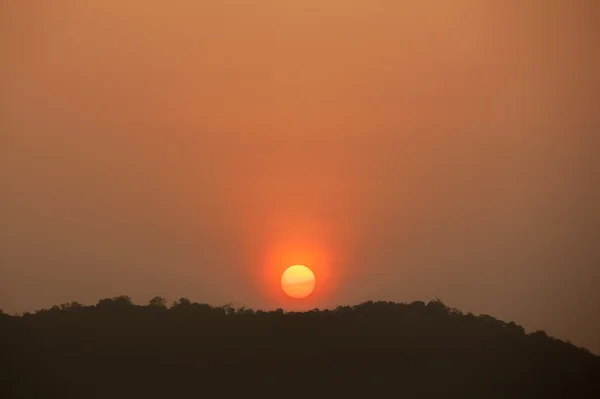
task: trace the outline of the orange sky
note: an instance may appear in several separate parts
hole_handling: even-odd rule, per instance
[[[0,303],[7,312],[29,311],[72,300],[91,304],[104,297],[128,293],[139,304],[156,295],[219,304],[295,308],[326,307],[372,299],[407,301],[440,298],[451,306],[515,321],[530,329],[540,329],[600,352],[600,304],[599,195],[597,150],[599,130],[600,9],[596,0],[474,0],[436,1],[332,0],[274,1],[42,0],[29,2],[7,1],[0,4]],[[300,304],[284,298],[278,286],[282,270],[295,263],[308,263],[318,277],[314,295]]]

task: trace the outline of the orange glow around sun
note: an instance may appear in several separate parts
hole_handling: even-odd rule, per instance
[[[336,286],[335,281],[332,277],[333,253],[324,246],[317,243],[297,240],[291,240],[287,243],[275,242],[266,248],[263,254],[261,280],[262,291],[270,306],[290,309],[303,310],[322,306],[334,293]],[[298,301],[293,287],[284,288],[284,274],[291,265],[305,265],[315,277],[312,283],[312,288],[302,301]],[[285,282],[289,281],[285,276]]]
[[[315,275],[309,268],[303,265],[295,265],[286,269],[281,278],[281,286],[284,292],[289,296],[296,299],[301,299],[310,295],[313,291],[315,287]]]

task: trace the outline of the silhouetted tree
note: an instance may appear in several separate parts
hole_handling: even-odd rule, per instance
[[[174,302],[172,306],[172,308],[177,309],[187,308],[191,307],[191,303],[192,304],[190,300],[186,298],[180,298],[180,299]]]
[[[166,309],[167,307],[167,303],[166,299],[160,296],[156,296],[150,300],[149,303],[149,307],[157,309]]]
[[[127,308],[133,305],[130,297],[125,295],[115,297],[111,298],[106,298],[99,301],[97,305],[98,308]]]
[[[59,305],[60,309],[64,311],[65,309],[66,311],[70,310],[74,311],[79,310],[83,308],[83,305],[77,302],[68,302],[70,303],[66,303]]]

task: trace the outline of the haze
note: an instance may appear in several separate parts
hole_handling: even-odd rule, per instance
[[[126,293],[140,304],[159,294],[171,301],[183,297],[218,305],[230,302],[257,308],[321,308],[370,300],[412,301],[439,298],[452,307],[518,322],[530,330],[541,329],[600,353],[600,285],[598,143],[600,8],[595,0],[467,1],[302,0],[262,1],[3,1],[0,10],[0,306],[6,313],[30,311],[69,301],[94,304],[98,299]],[[303,303],[285,301],[272,283],[288,265],[313,262],[318,289]]]

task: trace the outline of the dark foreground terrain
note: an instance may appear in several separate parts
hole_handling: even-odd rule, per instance
[[[266,312],[210,306],[181,299],[168,309],[163,298],[154,298],[148,306],[134,306],[127,296],[102,300],[94,307],[73,303],[21,316],[0,315],[0,398],[215,398],[247,395],[267,397],[462,398],[600,398],[600,358],[571,344],[549,337],[543,332],[526,334],[520,326],[485,316],[464,315],[438,301],[404,304],[374,302],[322,311],[316,310],[302,313]]]

